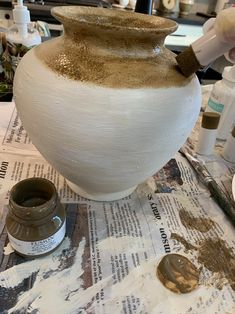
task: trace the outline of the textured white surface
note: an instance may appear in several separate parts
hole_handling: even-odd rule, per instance
[[[104,201],[102,200],[109,201],[121,199],[128,196],[129,195],[133,193],[137,186],[131,187],[133,188],[128,189],[118,192],[114,192],[108,193],[104,191],[103,193],[101,192],[94,192],[90,193],[89,191],[86,191],[81,188],[68,180],[66,180],[66,181],[68,185],[76,194],[81,195],[86,198],[89,199],[93,199],[97,201]]]
[[[49,255],[29,261],[26,263],[22,263],[8,269],[0,273],[0,280],[2,288],[13,288],[18,286],[24,279],[29,277],[31,274],[40,270],[39,277],[40,278],[41,273],[45,271],[57,271],[61,261],[57,258],[61,255],[62,251],[70,247],[70,241],[68,237],[66,237],[61,245],[56,251]]]
[[[148,89],[115,89],[86,84],[59,76],[37,59],[33,48],[22,60],[17,69],[14,85],[14,93],[16,105],[24,126],[28,132],[34,144],[46,159],[67,179],[89,193],[88,195],[120,192],[131,188],[140,183],[160,169],[174,154],[183,144],[193,127],[199,112],[201,100],[200,84],[195,76],[187,86],[170,88]]]

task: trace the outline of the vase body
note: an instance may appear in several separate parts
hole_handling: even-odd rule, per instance
[[[41,153],[66,179],[70,187],[80,195],[91,199],[108,201],[122,198],[131,193],[137,185],[159,170],[177,151],[183,144],[191,131],[199,114],[201,100],[200,85],[195,75],[187,79],[177,70],[174,55],[164,47],[164,37],[176,29],[176,24],[172,21],[161,18],[134,13],[97,8],[77,7],[54,7],[52,14],[64,24],[65,31],[63,36],[48,41],[29,51],[20,62],[15,76],[14,87],[14,96],[19,115],[34,144]]]

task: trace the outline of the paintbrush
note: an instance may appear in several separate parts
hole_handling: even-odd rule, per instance
[[[228,198],[224,191],[221,188],[213,178],[205,166],[197,159],[189,153],[186,149],[182,147],[180,151],[186,158],[192,166],[198,175],[203,184],[205,184],[209,190],[213,199],[215,200],[220,207],[229,218],[229,219],[235,227],[235,203],[232,199]]]

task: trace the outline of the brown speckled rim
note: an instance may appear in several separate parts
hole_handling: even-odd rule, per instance
[[[60,6],[52,8],[51,12],[54,17],[61,22],[64,23],[67,21],[73,22],[77,24],[87,24],[99,27],[99,26],[104,27],[107,29],[115,29],[121,31],[133,30],[144,33],[160,33],[169,34],[173,32],[177,29],[178,25],[176,22],[165,18],[132,12],[103,8],[76,6]]]

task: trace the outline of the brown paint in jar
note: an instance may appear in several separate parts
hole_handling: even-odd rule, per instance
[[[54,184],[49,180],[42,178],[30,178],[19,182],[12,189],[10,193],[9,204],[9,210],[6,219],[6,226],[10,243],[15,251],[21,255],[34,257],[44,255],[49,253],[58,247],[64,238],[65,234],[65,225],[66,221],[64,208],[61,204]]]

